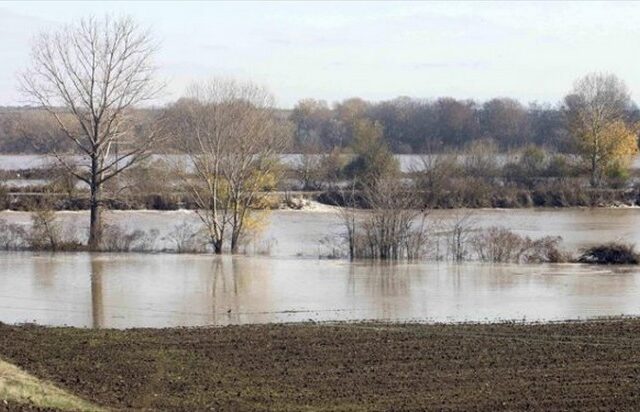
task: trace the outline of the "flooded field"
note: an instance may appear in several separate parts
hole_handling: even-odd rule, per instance
[[[598,243],[610,241],[622,241],[640,244],[640,208],[564,208],[558,209],[539,208],[535,209],[507,209],[435,210],[430,212],[428,220],[445,231],[449,223],[468,214],[474,225],[480,227],[501,226],[534,238],[546,236],[562,236],[565,249],[573,251]],[[311,210],[282,210],[270,212],[266,217],[269,223],[260,237],[248,250],[254,254],[267,254],[273,257],[294,257],[317,258],[327,253],[326,243],[338,243],[343,230],[337,210],[333,207],[314,203]],[[153,246],[159,250],[174,247],[168,236],[176,226],[186,222],[195,225],[200,222],[193,211],[179,210],[175,211],[106,211],[104,215],[105,223],[119,226],[130,231],[135,229],[156,230],[158,234]],[[78,239],[85,242],[89,220],[87,211],[63,211],[56,214],[66,227],[76,227]],[[0,219],[28,226],[32,216],[29,212],[4,211],[0,213]]]
[[[124,328],[193,325],[215,325],[276,322],[375,319],[429,321],[553,320],[624,314],[640,315],[640,268],[624,267],[617,268],[580,265],[525,265],[430,262],[410,264],[378,265],[317,259],[323,252],[322,238],[338,238],[342,228],[334,211],[280,211],[271,213],[271,223],[255,247],[254,256],[216,257],[207,255],[48,253],[0,252],[0,322],[35,322],[41,324]],[[640,209],[577,209],[545,210],[474,210],[476,221],[483,225],[501,225],[530,236],[561,235],[568,249],[577,249],[595,242],[620,239],[640,243]],[[175,224],[196,218],[190,211],[173,212],[109,212],[106,221],[131,228],[158,229],[158,248],[171,246],[164,236]],[[88,223],[86,212],[61,212],[61,219],[81,225]],[[1,212],[0,216],[11,222],[29,224],[29,214],[19,212]],[[436,211],[432,218],[447,221],[463,211]]]

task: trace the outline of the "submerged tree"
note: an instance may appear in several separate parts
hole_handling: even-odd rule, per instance
[[[593,73],[586,76],[576,82],[572,93],[565,97],[565,111],[567,115],[571,132],[577,142],[581,155],[588,165],[590,176],[590,182],[593,187],[600,186],[609,168],[623,164],[628,157],[638,151],[637,136],[633,127],[629,126],[625,120],[625,115],[632,103],[625,83],[614,75]]]
[[[361,193],[362,200],[367,206],[367,210],[358,212],[355,185],[349,193],[343,193],[343,205],[339,210],[340,217],[346,231],[344,238],[348,247],[349,259],[399,260],[415,260],[427,256],[432,239],[430,223],[427,218],[428,214],[426,209],[419,208],[421,201],[411,186],[403,182],[398,177],[381,177],[374,185],[366,187]]]
[[[75,152],[82,157],[79,168],[67,157],[57,152],[53,153],[64,168],[90,186],[90,220],[89,249],[98,250],[101,245],[101,209],[103,185],[121,172],[149,155],[149,150],[158,135],[148,128],[143,130],[132,119],[134,107],[155,97],[162,87],[154,81],[155,68],[152,62],[155,46],[150,34],[142,29],[130,18],[115,19],[106,17],[102,19],[89,18],[56,31],[42,33],[33,44],[31,66],[21,77],[22,90],[33,102],[48,112],[65,137],[71,141]]]
[[[288,123],[283,123],[274,116],[273,96],[263,88],[250,83],[244,83],[231,80],[214,79],[208,82],[195,84],[191,86],[185,98],[181,99],[168,109],[167,116],[173,135],[178,142],[177,149],[188,157],[188,164],[182,166],[183,182],[193,196],[198,208],[197,213],[204,225],[215,253],[222,253],[225,241],[230,240],[230,248],[233,253],[237,252],[242,238],[251,227],[255,227],[258,216],[253,210],[263,207],[267,189],[275,187],[281,169],[277,154],[282,153],[290,142],[292,131]]]

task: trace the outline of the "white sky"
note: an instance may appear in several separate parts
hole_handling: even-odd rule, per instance
[[[178,98],[190,80],[219,75],[249,79],[269,86],[281,107],[292,107],[300,98],[311,97],[333,101],[354,96],[375,100],[388,99],[402,95],[427,98],[449,96],[482,100],[498,96],[514,97],[525,103],[535,101],[555,103],[567,93],[576,78],[592,71],[611,71],[626,81],[632,93],[640,91],[640,3],[545,2],[541,3],[474,3],[288,2],[267,3],[159,2],[22,2],[0,2],[0,106],[23,103],[16,89],[16,74],[28,64],[30,39],[40,30],[69,22],[86,15],[127,14],[152,29],[162,46],[157,59],[161,76],[169,85],[165,100]]]

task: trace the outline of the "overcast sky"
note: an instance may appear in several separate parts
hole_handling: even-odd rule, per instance
[[[41,30],[61,25],[87,15],[129,14],[144,26],[150,27],[162,45],[157,59],[161,77],[169,83],[166,100],[177,98],[189,81],[219,75],[249,79],[269,86],[281,107],[292,107],[300,98],[311,97],[334,101],[353,96],[375,100],[388,99],[401,95],[426,98],[446,96],[484,100],[496,96],[514,97],[525,103],[532,101],[556,103],[571,87],[576,78],[592,71],[611,71],[626,81],[632,93],[640,91],[640,3],[519,3],[472,3],[290,2],[265,3],[159,2],[80,3],[76,2],[0,2],[0,105],[21,104],[21,99],[16,89],[16,74],[28,64],[30,39]]]

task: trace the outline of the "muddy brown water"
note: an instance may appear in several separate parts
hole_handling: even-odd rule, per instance
[[[271,214],[269,227],[253,248],[254,256],[216,257],[207,255],[48,253],[0,252],[0,321],[8,323],[34,322],[39,324],[118,328],[240,324],[249,323],[377,319],[411,321],[561,320],[625,314],[640,316],[640,267],[601,267],[571,264],[555,265],[528,265],[433,262],[381,265],[317,259],[327,250],[321,241],[338,237],[341,229],[336,212],[321,208],[314,211],[278,211]],[[640,209],[518,209],[514,210],[478,210],[473,212],[478,226],[501,225],[530,236],[561,235],[568,249],[575,250],[597,242],[622,240],[640,243]],[[165,235],[175,225],[185,221],[196,221],[193,213],[185,211],[169,212],[107,212],[106,221],[130,228],[157,229],[160,233],[156,248],[171,247]],[[86,212],[60,212],[61,221],[83,227],[89,222]],[[12,222],[28,225],[29,213],[1,212],[0,217]],[[435,211],[432,219],[448,221],[466,211]]]

